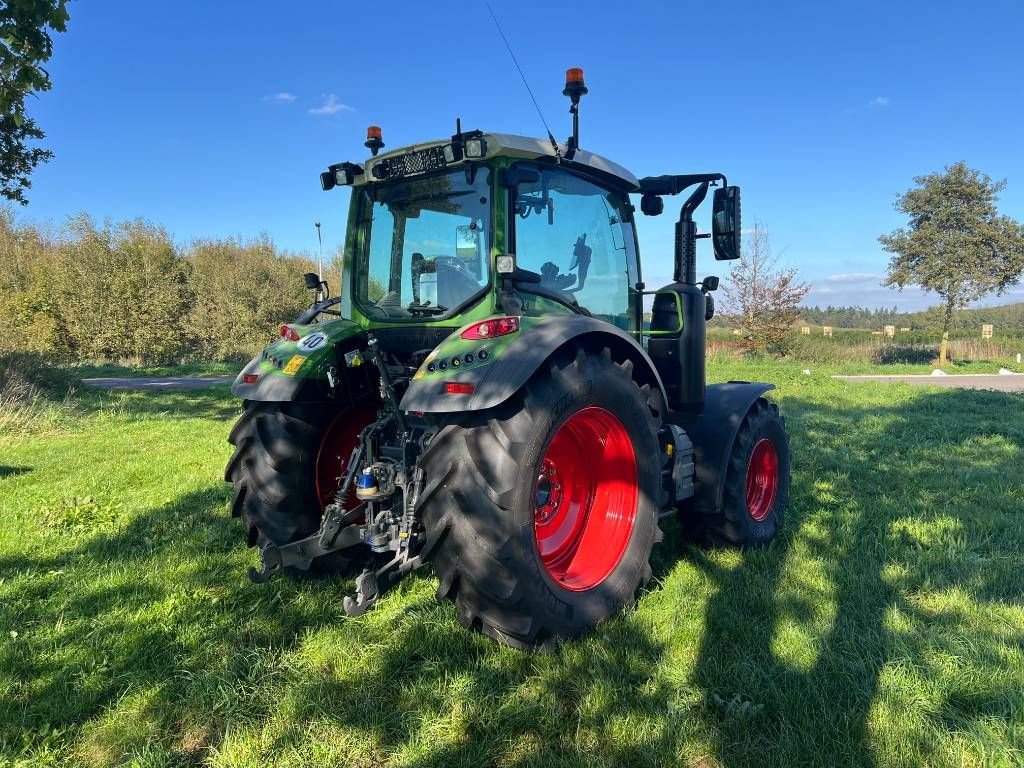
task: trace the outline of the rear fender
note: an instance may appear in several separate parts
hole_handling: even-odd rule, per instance
[[[300,336],[296,342],[281,338],[271,343],[240,372],[232,386],[232,393],[246,400],[272,402],[301,401],[309,402],[326,401],[335,397],[336,393],[328,379],[328,371],[333,365],[337,378],[348,380],[348,376],[341,358],[346,350],[356,348],[362,329],[352,321],[341,319],[308,325],[288,324]],[[336,381],[338,387],[344,382]]]
[[[669,420],[685,429],[693,444],[696,479],[695,492],[692,502],[697,510],[703,513],[716,513],[724,507],[724,485],[728,462],[735,440],[743,420],[755,402],[766,392],[775,388],[771,383],[731,382],[707,386],[703,413],[698,415],[684,414],[673,414]]]
[[[487,340],[468,340],[460,338],[461,329],[452,334],[433,351],[415,375],[400,404],[401,410],[428,413],[442,413],[485,410],[499,405],[514,395],[555,352],[570,342],[584,342],[596,348],[609,347],[615,359],[631,359],[634,365],[634,377],[641,383],[648,383],[664,392],[660,377],[643,349],[632,336],[609,323],[596,318],[567,313],[539,318],[522,317],[520,330],[512,334]],[[448,394],[445,387],[449,382],[472,386],[472,392],[464,394]],[[487,358],[480,360],[481,349]]]

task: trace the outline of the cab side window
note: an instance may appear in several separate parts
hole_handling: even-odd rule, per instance
[[[519,184],[515,201],[516,257],[519,266],[540,274],[542,287],[560,292],[589,310],[592,314],[628,330],[631,326],[629,292],[636,279],[632,274],[634,245],[626,198],[560,169],[539,170],[539,181]]]

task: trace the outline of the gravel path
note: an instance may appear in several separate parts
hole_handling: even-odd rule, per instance
[[[167,389],[186,390],[200,389],[218,385],[229,384],[236,378],[232,376],[201,376],[197,377],[111,377],[89,378],[82,379],[83,383],[90,386],[106,389],[149,390],[163,390]]]
[[[1024,374],[1006,375],[961,375],[932,376],[928,375],[865,375],[835,376],[835,378],[853,382],[871,381],[884,382],[905,382],[912,385],[935,386],[948,388],[983,389],[1007,392],[1024,392]]]

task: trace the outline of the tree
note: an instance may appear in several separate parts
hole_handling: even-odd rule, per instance
[[[25,99],[27,95],[49,90],[52,85],[49,74],[42,66],[52,55],[52,42],[48,29],[64,33],[69,16],[66,8],[67,0],[0,0],[0,196],[27,205],[25,192],[31,185],[29,175],[36,166],[52,158],[52,152],[43,148],[29,146],[29,142],[41,140],[45,135],[34,120],[25,114]]]
[[[772,254],[768,233],[762,222],[755,222],[753,230],[747,239],[743,254],[733,268],[728,281],[722,286],[726,301],[725,314],[732,315],[741,333],[743,344],[748,350],[762,350],[780,347],[789,335],[799,314],[798,306],[810,287],[799,281],[795,269],[777,269],[778,258]]]
[[[908,225],[879,238],[884,249],[894,254],[888,268],[886,284],[901,288],[914,284],[943,298],[942,344],[940,350],[940,365],[946,364],[948,334],[954,310],[963,308],[969,303],[993,292],[999,294],[1019,280],[1024,269],[1024,228],[1010,217],[999,214],[995,204],[1006,184],[1005,180],[994,182],[990,177],[971,168],[961,161],[946,168],[944,172],[915,177],[915,185],[896,200],[895,209],[909,217]]]

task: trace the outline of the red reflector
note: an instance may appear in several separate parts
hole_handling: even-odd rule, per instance
[[[445,382],[445,394],[472,394],[475,390],[475,385],[469,383],[457,382]]]
[[[463,339],[476,340],[487,339],[516,332],[520,329],[520,319],[516,316],[510,316],[482,321],[470,326],[459,335]]]
[[[259,375],[257,374],[244,374],[243,377],[243,383],[248,384],[252,384],[257,382]]]
[[[290,341],[298,341],[300,337],[296,331],[286,324],[281,326],[280,331],[280,336]]]

